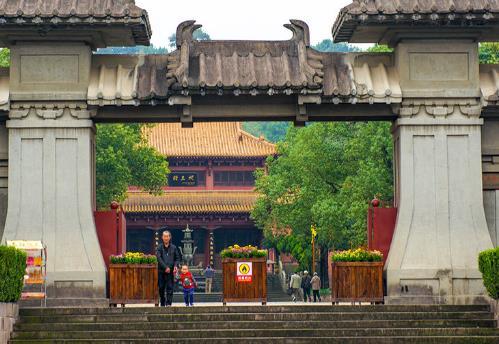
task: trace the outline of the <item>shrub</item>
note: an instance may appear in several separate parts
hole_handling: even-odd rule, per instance
[[[111,255],[110,258],[110,262],[113,264],[157,264],[157,257],[154,255],[147,255],[143,253],[135,252],[128,252],[123,255],[117,255],[119,256]]]
[[[26,272],[26,262],[27,256],[25,252],[14,247],[0,246],[0,302],[17,302],[20,298],[24,283],[24,276]]]
[[[499,246],[493,249],[486,250],[480,253],[478,259],[479,269],[483,277],[483,281],[489,296],[496,300],[499,299]]]
[[[267,256],[267,250],[260,250],[255,247],[250,245],[241,247],[238,245],[234,245],[222,250],[221,255],[222,258],[259,258]]]
[[[332,260],[336,262],[378,262],[383,260],[383,256],[381,252],[374,250],[370,250],[363,248],[358,248],[356,249],[352,249],[344,251],[338,251],[333,255]]]

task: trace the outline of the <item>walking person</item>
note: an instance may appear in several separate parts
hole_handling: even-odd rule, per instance
[[[212,269],[211,265],[208,265],[206,269],[204,270],[205,282],[205,292],[209,294],[210,293],[212,292],[213,279],[214,277],[215,271],[216,270]]]
[[[181,268],[180,281],[183,288],[184,301],[186,306],[194,306],[194,291],[197,287],[197,283],[194,278],[192,274],[189,270],[187,265],[185,263]]]
[[[301,286],[302,279],[298,274],[297,272],[294,272],[291,277],[290,279],[289,286],[292,291],[291,295],[292,297],[292,301],[295,302],[296,302],[296,300],[300,298],[299,291],[299,290]]]
[[[317,298],[321,303],[321,299],[320,292],[321,282],[320,278],[317,273],[318,272],[315,272],[311,280],[311,284],[313,295],[314,303],[317,302]]]
[[[178,266],[181,259],[180,254],[176,246],[171,243],[172,237],[171,233],[168,231],[164,231],[162,235],[162,242],[158,247],[156,253],[158,264],[158,283],[160,298],[160,306],[171,306],[173,301],[174,277],[177,273]],[[164,296],[166,291],[166,297]]]
[[[313,301],[311,299],[311,278],[307,271],[304,271],[304,274],[301,282],[301,286],[303,291],[303,296],[304,302],[307,302],[307,298],[309,302]]]

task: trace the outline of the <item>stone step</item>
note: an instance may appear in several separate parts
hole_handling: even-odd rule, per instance
[[[222,297],[223,297],[221,293],[209,293],[211,294],[204,293],[200,293],[196,292],[194,296],[194,302],[197,303],[203,303],[210,302],[208,303],[218,302],[222,303]],[[183,303],[184,301],[183,297],[183,293],[175,293],[174,296],[174,300],[173,298],[174,303]]]
[[[381,320],[349,321],[222,321],[200,322],[170,322],[104,323],[19,323],[15,325],[15,331],[28,331],[32,332],[41,331],[113,331],[136,330],[191,330],[196,329],[200,330],[207,329],[276,329],[280,328],[284,329],[307,328],[350,328],[446,328],[450,327],[459,328],[494,328],[496,324],[493,319],[474,320],[460,319],[455,319],[441,320],[438,319],[434,320],[401,320],[385,321]]]
[[[494,336],[478,336],[444,337],[438,336],[416,337],[404,336],[396,337],[301,337],[261,337],[237,338],[237,344],[253,344],[257,343],[274,344],[308,344],[312,343],[317,344],[398,344],[402,343],[407,344],[478,344],[497,344],[498,337]],[[193,343],[200,344],[234,344],[234,338],[203,338],[181,339],[177,338],[167,339],[151,339],[136,337],[132,337],[126,340],[114,340],[116,339],[104,340],[88,339],[66,340],[57,342],[72,343],[111,344],[122,343],[170,343],[189,344]],[[10,343],[33,343],[33,340],[29,339],[24,340],[16,339]],[[53,344],[54,340],[37,340],[36,344]]]
[[[337,305],[333,306],[329,303],[318,304],[274,305],[263,306],[259,305],[243,306],[207,306],[189,308],[183,307],[162,308],[160,307],[136,307],[114,308],[103,307],[99,308],[23,308],[19,311],[21,316],[49,315],[108,314],[176,314],[209,313],[293,313],[297,314],[322,312],[329,313],[363,312],[372,313],[401,312],[481,312],[490,312],[490,306],[486,305],[364,305],[360,306],[356,305]]]
[[[370,337],[431,336],[457,337],[462,336],[495,336],[499,342],[499,330],[495,328],[385,328],[381,329],[371,328],[327,329],[318,329],[296,328],[294,329],[260,329],[256,331],[245,329],[232,329],[228,330],[212,329],[206,329],[202,331],[195,330],[164,330],[142,331],[135,330],[119,331],[64,331],[56,332],[48,331],[26,332],[14,332],[12,338],[29,339],[35,340],[42,339],[115,339],[144,338],[156,338],[160,339],[165,338],[230,338],[253,337],[298,337],[302,336],[309,337]]]
[[[328,320],[332,321],[351,320],[413,320],[436,319],[442,320],[447,319],[493,319],[493,314],[488,312],[378,312],[314,312],[300,313],[296,312],[288,313],[216,313],[181,313],[175,314],[169,313],[153,313],[148,314],[126,313],[106,314],[50,315],[40,316],[42,315],[27,316],[23,315],[20,320],[20,323],[53,323],[70,322],[74,323],[87,322],[93,323],[106,322],[138,322],[142,321],[159,322],[166,322],[170,321],[181,322],[241,321],[311,321]]]

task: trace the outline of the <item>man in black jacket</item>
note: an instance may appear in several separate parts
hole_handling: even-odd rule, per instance
[[[303,290],[304,300],[304,302],[307,302],[307,299],[310,303],[311,301],[311,278],[307,271],[304,271],[302,279],[301,286]]]
[[[173,301],[174,278],[181,260],[180,254],[176,246],[171,243],[171,233],[168,231],[164,231],[162,235],[162,244],[158,246],[156,253],[158,264],[158,280],[160,299],[161,306],[171,306]],[[165,289],[166,291],[166,300],[165,297]]]

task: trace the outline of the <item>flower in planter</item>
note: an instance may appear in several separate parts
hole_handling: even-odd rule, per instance
[[[351,249],[343,251],[336,251],[332,257],[333,262],[379,262],[383,260],[383,256],[381,252],[376,250],[369,250],[365,248],[358,248],[354,249]]]
[[[143,253],[137,252],[128,252],[121,255],[110,255],[110,262],[113,264],[157,264],[157,259],[155,255],[148,255]]]
[[[222,258],[259,258],[267,256],[267,250],[261,250],[256,247],[249,245],[242,247],[236,244],[237,245],[230,246],[226,249],[222,250],[221,255]]]

